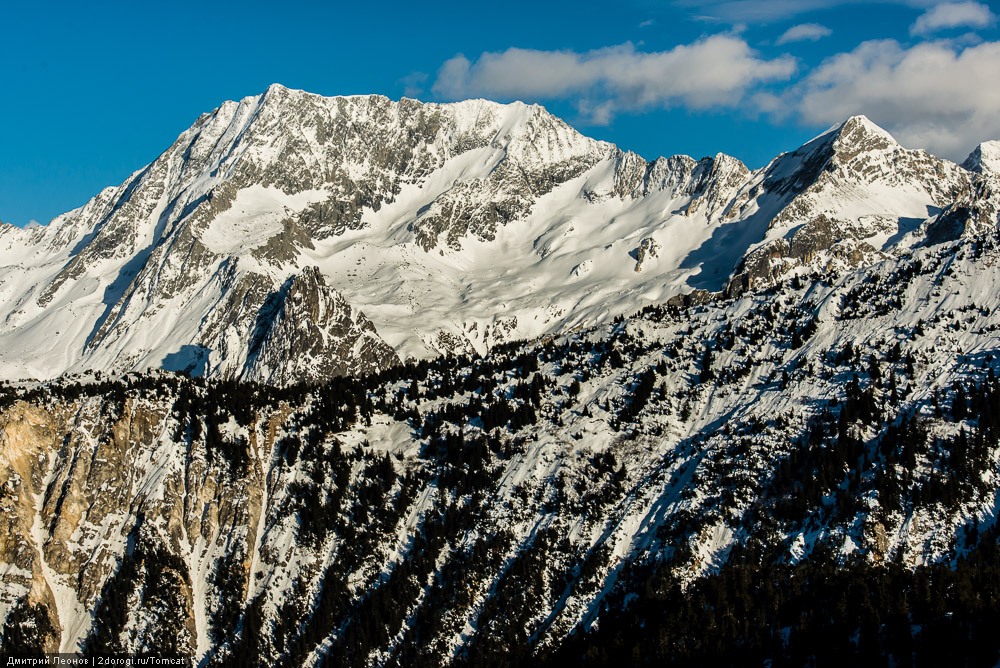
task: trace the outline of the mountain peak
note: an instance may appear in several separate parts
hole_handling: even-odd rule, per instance
[[[874,150],[885,150],[898,145],[892,135],[863,115],[856,115],[849,118],[841,124],[833,129],[835,150],[839,153],[845,149],[853,156],[859,153]]]
[[[854,115],[828,129],[789,154],[782,154],[771,167],[784,163],[798,165],[798,160],[805,160],[803,164],[809,171],[818,173],[831,159],[840,164],[850,162],[860,155],[875,151],[882,151],[901,148],[892,135],[864,115]]]
[[[996,140],[982,142],[961,165],[970,171],[982,174],[989,173],[1000,174],[1000,141]]]
[[[851,116],[841,123],[839,127],[843,130],[859,128],[876,133],[888,134],[886,131],[864,114],[857,114]]]
[[[261,95],[250,97],[251,100],[256,99],[263,103],[271,103],[288,99],[293,96],[309,96],[313,94],[301,90],[291,89],[279,83],[271,83]]]

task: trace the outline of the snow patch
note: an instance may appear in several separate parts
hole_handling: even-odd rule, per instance
[[[285,221],[294,213],[303,209],[312,203],[324,201],[330,194],[324,190],[306,190],[293,195],[287,194],[276,188],[255,184],[239,191],[231,207],[217,216],[202,234],[201,241],[213,252],[221,254],[242,254],[264,245],[273,237],[283,231]]]

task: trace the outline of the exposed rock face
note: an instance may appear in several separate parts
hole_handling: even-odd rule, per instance
[[[131,397],[118,403],[113,395],[102,402],[64,403],[51,408],[18,403],[2,413],[3,468],[0,472],[6,525],[0,547],[7,568],[0,577],[0,604],[7,609],[20,597],[46,607],[58,632],[50,651],[75,651],[90,630],[92,613],[112,604],[144,612],[125,628],[103,629],[101,635],[89,639],[91,650],[107,653],[175,652],[194,654],[200,633],[205,634],[205,612],[191,607],[206,594],[213,557],[255,540],[265,491],[256,448],[270,448],[268,424],[252,425],[240,443],[215,446],[245,448],[240,475],[248,484],[236,490],[228,482],[227,460],[188,456],[183,426],[167,420],[170,405]]]
[[[639,273],[642,269],[642,265],[647,258],[656,258],[660,248],[657,242],[651,238],[645,238],[640,241],[638,248],[634,251],[634,255],[636,262],[634,271]]]
[[[61,624],[54,594],[48,583],[44,567],[46,554],[33,538],[43,520],[39,506],[39,496],[45,492],[45,478],[44,467],[53,455],[51,441],[55,436],[47,411],[32,406],[20,406],[5,413],[0,431],[0,507],[3,511],[1,520],[0,547],[7,567],[1,580],[0,601],[8,610],[21,598],[27,606],[38,606],[45,611],[44,618],[54,630],[56,634],[42,640],[43,651],[58,651]]]
[[[375,372],[400,362],[393,350],[378,337],[370,321],[362,314],[355,312],[339,293],[327,286],[321,273],[314,267],[289,279],[281,289],[266,300],[259,315],[242,377],[248,380],[281,385],[299,381],[321,382],[338,375],[357,375]]]

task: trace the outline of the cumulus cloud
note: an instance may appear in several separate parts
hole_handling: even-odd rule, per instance
[[[990,26],[996,22],[996,17],[987,6],[977,2],[967,1],[963,2],[944,3],[936,5],[921,15],[911,27],[910,32],[914,35],[926,35],[941,30],[963,27],[968,28],[982,28]]]
[[[473,62],[461,54],[445,62],[440,69],[433,87],[434,94],[440,98],[453,99],[481,96],[493,98],[539,100],[574,99],[581,113],[594,123],[607,123],[619,111],[683,106],[692,109],[736,106],[755,85],[786,80],[795,72],[796,62],[787,55],[770,60],[760,58],[743,39],[730,35],[715,35],[665,51],[645,53],[628,44],[581,53],[570,51],[545,51],[513,48],[497,53],[483,53]]]
[[[777,45],[781,45],[789,43],[805,41],[817,41],[832,34],[830,29],[822,25],[814,23],[807,23],[793,26],[784,32],[777,40]]]
[[[851,52],[837,55],[827,60],[781,98],[761,99],[775,113],[783,106],[806,123],[817,125],[832,124],[858,113],[865,114],[894,134],[904,145],[926,148],[933,153],[953,159],[961,159],[982,140],[1000,138],[1000,60],[1000,41],[966,46],[944,41],[925,42],[906,49],[893,39],[864,42]]]

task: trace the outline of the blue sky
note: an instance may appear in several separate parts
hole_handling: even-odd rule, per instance
[[[117,184],[158,155],[201,114],[225,101],[260,93],[273,82],[326,95],[372,93],[434,101],[479,97],[539,102],[588,135],[615,142],[648,158],[684,152],[697,157],[726,151],[756,168],[850,115],[864,112],[905,144],[959,160],[982,139],[1000,138],[1000,36],[995,5],[976,1],[897,0],[881,3],[840,0],[646,0],[470,3],[332,2],[289,0],[282,2],[27,2],[7,0],[0,7],[0,77],[0,219],[20,225],[49,219],[86,202],[103,187]]]

